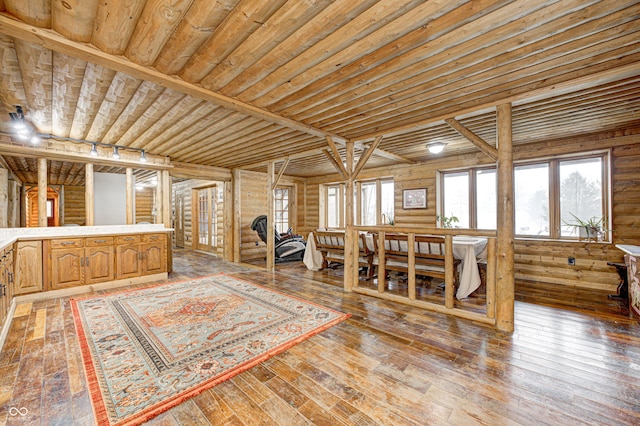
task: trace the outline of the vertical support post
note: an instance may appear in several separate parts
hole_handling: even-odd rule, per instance
[[[9,197],[9,179],[8,181],[9,174],[7,169],[0,168],[0,228],[7,228],[9,225],[10,202]]]
[[[92,163],[86,163],[85,166],[85,226],[94,226],[94,168]]]
[[[496,263],[496,242],[495,238],[489,238],[487,246],[487,260],[486,283],[486,314],[488,318],[495,318],[495,285]]]
[[[234,235],[233,196],[233,187],[232,182],[224,182],[224,189],[223,208],[224,212],[223,217],[224,228],[223,247],[223,256],[225,261],[233,262]]]
[[[46,158],[39,158],[38,161],[38,227],[47,227],[47,214],[46,210],[47,194],[47,162]]]
[[[59,225],[64,225],[65,223],[65,215],[64,211],[65,203],[65,186],[61,184],[59,192],[59,197],[57,205]]]
[[[172,228],[171,205],[171,179],[170,174],[168,169],[161,171],[163,189],[162,190],[162,209],[163,211],[162,216],[165,229],[166,228]]]
[[[135,202],[134,197],[135,191],[134,186],[135,184],[133,174],[133,169],[127,166],[126,170],[126,225],[134,224],[134,204]]]
[[[274,179],[275,162],[271,161],[268,165],[267,188],[267,259],[267,265],[266,267],[267,271],[272,272],[275,270],[275,242],[273,237],[274,229],[275,207],[275,201],[273,185]]]
[[[27,226],[27,192],[26,185],[23,183],[20,188],[20,198],[19,202],[20,204],[20,222],[19,226],[23,228]]]
[[[233,228],[234,232],[233,243],[233,261],[237,263],[241,262],[241,216],[242,218],[241,209],[241,189],[242,185],[240,171],[239,169],[233,169],[232,175],[233,183],[233,191],[234,195],[233,200],[234,205],[233,210],[234,215],[233,220],[234,225]]]
[[[512,137],[512,112],[510,103],[497,105],[497,123],[498,159],[497,166],[498,188],[497,197],[498,201],[497,216],[497,250],[496,289],[496,325],[499,330],[513,333],[514,327],[514,299],[515,295],[514,282],[514,195]]]
[[[379,293],[384,293],[386,281],[386,264],[385,241],[385,232],[381,230],[378,234],[378,257],[379,261],[378,270],[378,287],[377,289]]]
[[[354,148],[354,144],[351,140],[346,142],[346,169],[348,174],[345,187],[346,192],[345,197],[345,225],[346,230],[345,234],[344,273],[344,292],[352,292],[353,282],[359,278],[357,272],[358,264],[353,247],[354,232],[353,228],[354,220],[354,183],[352,175],[353,170]]]
[[[451,310],[454,306],[454,292],[455,288],[454,283],[455,278],[453,258],[453,244],[452,235],[448,234],[449,235],[445,235],[445,307]]]
[[[416,299],[416,273],[415,268],[416,264],[415,257],[415,234],[410,232],[407,236],[407,245],[408,267],[408,272],[407,276],[408,280],[408,297],[411,301]]]
[[[163,215],[163,188],[162,173],[159,169],[156,173],[156,200],[155,207],[156,217],[154,223],[159,224],[163,223],[164,220]]]

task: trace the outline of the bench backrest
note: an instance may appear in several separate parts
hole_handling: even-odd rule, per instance
[[[424,235],[416,235],[414,238],[415,256],[416,260],[422,259],[445,260],[445,237]],[[404,234],[397,234],[387,233],[385,236],[384,247],[386,256],[399,256],[404,257],[408,255],[408,236]]]
[[[344,253],[345,241],[345,231],[314,231],[314,237],[317,250],[323,252]],[[373,251],[368,249],[366,242],[366,234],[359,234],[359,241],[360,255],[367,255]]]

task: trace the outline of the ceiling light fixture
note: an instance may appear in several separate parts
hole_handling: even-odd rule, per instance
[[[52,139],[68,141],[76,143],[83,143],[90,144],[91,148],[89,154],[94,157],[101,156],[96,147],[100,146],[108,149],[113,148],[112,159],[121,159],[119,150],[126,150],[140,152],[139,163],[145,163],[149,162],[144,149],[110,144],[106,143],[53,135],[39,133],[32,123],[25,119],[23,108],[19,105],[15,105],[16,111],[9,113],[12,129],[10,132],[0,131],[1,134],[6,134],[22,141],[29,141],[32,145],[37,145],[41,143],[42,139]],[[124,159],[131,161],[128,157]]]
[[[443,142],[434,142],[436,143],[431,143],[426,146],[430,153],[435,154],[441,153],[447,144]]]

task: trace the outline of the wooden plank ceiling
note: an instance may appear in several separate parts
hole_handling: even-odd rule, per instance
[[[478,150],[442,121],[453,116],[485,140],[495,144],[495,104],[509,101],[514,103],[514,144],[640,125],[640,3],[636,0],[472,0],[289,0],[0,0],[0,116],[8,118],[18,104],[41,133],[137,148],[181,162],[229,168],[264,170],[267,162],[292,157],[285,173],[297,176],[314,176],[336,172],[321,151],[327,148],[326,136],[334,137],[339,146],[345,139],[358,142],[356,155],[379,135],[385,136],[368,167],[430,160],[424,145],[432,141],[447,141],[446,156]],[[33,174],[21,158],[6,161],[31,182]],[[73,181],[73,165],[55,167],[60,182]]]

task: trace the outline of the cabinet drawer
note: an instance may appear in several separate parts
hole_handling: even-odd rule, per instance
[[[85,243],[87,247],[100,246],[113,245],[114,239],[115,238],[110,236],[108,237],[95,237],[85,238]]]
[[[140,241],[140,235],[122,235],[124,236],[120,236],[116,237],[116,244],[120,245],[127,244],[139,243]]]
[[[147,243],[148,242],[156,242],[165,241],[165,234],[146,234],[142,236],[143,240],[143,242]]]
[[[84,242],[82,238],[71,238],[67,239],[56,239],[51,241],[51,249],[61,248],[82,247],[84,246]]]

